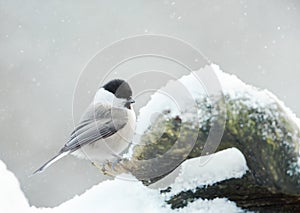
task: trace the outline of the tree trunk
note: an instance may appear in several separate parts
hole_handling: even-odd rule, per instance
[[[180,208],[199,198],[212,199],[218,197],[224,197],[236,202],[239,207],[266,212],[278,211],[283,212],[300,212],[300,178],[299,155],[300,133],[298,124],[291,117],[288,111],[276,100],[267,106],[262,107],[249,104],[251,97],[236,99],[226,96],[226,125],[221,142],[216,151],[223,150],[234,146],[243,153],[250,171],[243,178],[226,180],[205,188],[197,188],[195,192],[189,191],[183,191],[167,201],[174,208]],[[131,159],[123,159],[117,169],[117,173],[129,171],[146,185],[156,182],[171,172],[184,161],[188,159],[202,156],[212,121],[218,121],[218,115],[221,101],[203,98],[199,101],[199,109],[205,117],[191,122],[184,122],[177,116],[172,118],[168,117],[161,117],[154,126],[145,133],[141,139],[142,145],[136,145],[133,150],[133,155]],[[199,123],[199,128],[195,128],[195,123]],[[163,127],[164,133],[160,134]],[[195,138],[197,139],[191,142]]]

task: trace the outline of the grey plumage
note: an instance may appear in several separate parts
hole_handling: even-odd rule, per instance
[[[108,105],[95,104],[97,105],[91,105],[86,111],[82,117],[78,125],[73,131],[70,136],[69,140],[59,152],[59,153],[48,161],[42,166],[33,173],[34,174],[39,173],[43,171],[56,161],[70,153],[74,152],[82,146],[88,144],[95,142],[101,139],[104,139],[114,134],[125,126],[128,120],[128,116],[127,109],[120,108],[114,107],[112,108]]]
[[[61,150],[63,152],[69,151],[73,152],[82,146],[88,143],[92,143],[101,139],[104,139],[114,134],[119,130],[125,126],[128,120],[127,112],[126,109],[118,108],[114,107],[112,108],[108,105],[103,105],[97,104],[89,107],[84,115],[81,120],[79,124],[71,134],[70,139]]]
[[[87,109],[80,120],[80,122],[71,134],[68,141],[60,150],[57,155],[52,158],[32,174],[38,173],[43,171],[53,163],[66,155],[71,154],[81,158],[96,160],[102,162],[109,160],[124,151],[130,142],[133,135],[135,123],[135,114],[130,105],[135,102],[132,98],[132,92],[128,83],[123,80],[116,79],[109,82],[99,89],[91,105]]]

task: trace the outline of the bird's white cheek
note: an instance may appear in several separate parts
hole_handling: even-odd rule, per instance
[[[111,93],[102,88],[100,89],[99,89],[94,97],[93,103],[95,104],[99,103],[103,104],[107,104],[112,105],[112,104],[114,100],[115,96]]]

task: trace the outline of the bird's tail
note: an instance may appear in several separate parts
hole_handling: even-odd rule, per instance
[[[43,171],[55,162],[65,156],[71,152],[69,151],[65,151],[67,152],[61,152],[56,155],[49,160],[42,166],[34,172],[33,173],[32,175],[36,175],[35,174],[43,172]]]

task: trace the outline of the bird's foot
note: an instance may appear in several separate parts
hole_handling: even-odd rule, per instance
[[[94,162],[92,162],[92,165],[96,167],[103,175],[114,177],[114,176],[110,174],[108,170],[106,168],[106,163],[99,165]]]
[[[129,169],[124,165],[121,158],[117,158],[117,159],[112,161],[106,160],[105,163],[101,164],[101,166],[97,165],[95,162],[91,162],[93,163],[91,164],[100,170],[102,174],[109,176],[114,177],[122,173],[128,173]]]
[[[107,174],[108,173],[112,176],[116,176],[118,174],[116,168],[117,162],[113,161],[112,162],[108,160],[103,164],[103,166],[105,170]]]
[[[106,165],[106,169],[110,172],[108,173],[114,174],[114,176],[116,176],[122,173],[128,173],[129,170],[126,167],[123,163],[122,159],[120,158],[119,158],[112,161],[107,161]]]

